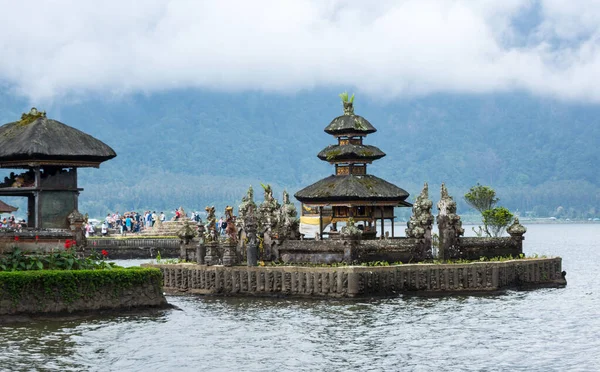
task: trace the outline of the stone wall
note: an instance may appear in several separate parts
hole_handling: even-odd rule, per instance
[[[421,241],[417,239],[398,238],[394,239],[374,240],[286,240],[279,245],[275,245],[276,259],[286,263],[307,263],[320,264],[366,262],[384,261],[389,262],[401,262],[406,263],[419,261],[424,259]]]
[[[129,285],[124,285],[123,279],[127,275],[120,275],[119,270],[124,271],[133,269],[115,269],[107,275],[114,275],[114,280],[100,281],[97,276],[90,275],[86,276],[78,275],[80,271],[37,271],[27,278],[12,278],[8,277],[11,273],[0,273],[0,315],[31,314],[44,314],[67,313],[83,311],[128,309],[154,307],[168,307],[161,285],[161,276],[152,271],[138,269],[136,274],[137,280]],[[65,279],[74,284],[75,287],[47,283],[60,283],[59,275],[67,276]],[[19,282],[27,283],[21,287],[14,286]]]
[[[459,240],[459,250],[458,250],[460,257],[453,257],[456,258],[461,258],[471,260],[475,260],[481,257],[491,258],[496,257],[507,257],[510,255],[513,257],[518,257],[522,252],[522,237],[461,237]]]
[[[561,258],[547,258],[545,259],[528,259],[499,262],[479,262],[467,264],[415,264],[380,267],[347,266],[337,267],[313,267],[291,266],[255,267],[235,266],[231,267],[198,265],[193,264],[159,265],[150,264],[142,266],[157,267],[163,272],[164,290],[171,293],[195,293],[199,294],[295,296],[324,297],[354,297],[378,295],[384,296],[415,292],[444,293],[494,291],[507,288],[557,286],[566,285],[561,266],[562,262]]]
[[[328,264],[346,262],[352,262],[351,253],[354,245],[351,241],[337,240],[286,240],[276,247],[276,251],[280,260],[286,263],[319,263]]]
[[[26,251],[40,253],[46,253],[51,251],[64,249],[64,241],[73,239],[73,233],[67,230],[59,229],[54,230],[45,230],[31,231],[27,230],[20,232],[13,231],[0,233],[0,254],[11,253],[16,246],[23,251]]]
[[[159,251],[162,258],[175,258],[180,256],[180,239],[153,239],[149,238],[131,239],[88,239],[88,244],[87,249],[94,249],[97,251],[105,250],[109,253],[108,257],[111,259],[132,259],[155,258]]]

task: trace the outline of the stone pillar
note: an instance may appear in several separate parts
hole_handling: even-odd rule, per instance
[[[237,256],[236,252],[235,243],[228,243],[223,245],[223,257],[222,262],[224,266],[232,266],[236,264],[237,264]]]
[[[182,241],[180,241],[180,259],[183,260],[187,261],[188,259],[187,252],[187,248],[186,244]]]
[[[216,242],[209,242],[211,243],[206,243],[206,250],[205,261],[206,265],[215,265],[219,263],[218,247],[218,243]]]
[[[202,265],[206,264],[205,263],[206,247],[203,243],[199,243],[197,247],[196,248],[196,260],[197,264]]]
[[[87,240],[85,237],[84,225],[85,223],[85,217],[76,209],[69,214],[67,218],[69,223],[70,229],[72,231],[74,240],[76,241],[78,246],[87,246]]]
[[[523,253],[523,240],[525,239],[523,235],[527,232],[527,228],[520,224],[518,217],[515,217],[513,223],[506,229],[507,233],[511,236],[511,240],[515,241],[518,247],[519,254]]]
[[[256,243],[248,243],[246,247],[247,265],[248,266],[257,266],[258,262],[258,248]]]
[[[431,210],[433,204],[431,200],[428,199],[428,184],[425,183],[422,191],[413,205],[411,217],[407,224],[406,234],[407,238],[412,238],[416,240],[415,257],[420,260],[430,259],[433,257],[432,252],[432,226],[434,219]]]
[[[246,254],[247,266],[257,266],[258,262],[258,248],[257,235],[258,223],[253,205],[250,205],[247,210],[244,220],[244,227],[245,231],[248,241],[246,247]]]
[[[438,213],[437,220],[439,232],[439,252],[438,257],[444,260],[460,258],[461,257],[460,246],[460,237],[465,233],[460,218],[456,213],[456,203],[449,194],[444,184],[441,185],[441,198],[437,205],[439,211]]]

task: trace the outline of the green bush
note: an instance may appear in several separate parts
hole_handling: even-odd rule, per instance
[[[154,268],[136,268],[117,268],[110,270],[54,270],[32,271],[10,271],[0,272],[0,298],[9,298],[15,305],[24,294],[37,293],[41,295],[37,298],[40,308],[45,303],[59,299],[67,303],[71,303],[81,298],[91,298],[102,289],[111,288],[116,299],[124,290],[136,286],[147,284],[152,284],[160,287],[162,278],[161,270]]]
[[[14,247],[12,252],[6,255],[0,255],[0,271],[20,271],[43,270],[68,270],[111,269],[117,267],[114,263],[104,261],[108,253],[104,250],[99,254],[94,250],[90,256],[84,258],[77,256],[76,247],[70,243],[65,243],[65,249],[45,254],[27,254],[17,247]]]

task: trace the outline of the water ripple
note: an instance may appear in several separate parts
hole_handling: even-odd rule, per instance
[[[530,253],[561,255],[569,284],[566,288],[519,292],[511,291],[497,295],[424,298],[411,296],[373,300],[345,301],[327,300],[196,297],[169,297],[168,301],[180,307],[183,311],[162,311],[133,315],[100,317],[68,321],[39,321],[28,324],[3,325],[0,329],[0,369],[14,371],[40,370],[89,371],[194,371],[199,370],[222,371],[240,370],[249,371],[346,371],[350,370],[373,371],[405,370],[410,371],[600,371],[600,279],[596,265],[600,262],[600,253],[594,248],[600,234],[600,225],[534,226],[529,227],[526,244]]]

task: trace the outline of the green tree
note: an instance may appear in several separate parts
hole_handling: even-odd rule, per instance
[[[469,192],[464,195],[465,201],[472,207],[481,213],[487,210],[492,209],[499,200],[496,196],[495,190],[488,186],[484,186],[477,183],[477,185],[470,188]]]
[[[499,200],[496,196],[495,190],[488,186],[478,185],[472,187],[464,196],[467,203],[482,214],[483,228],[480,225],[477,231],[474,227],[473,230],[478,236],[484,235],[497,237],[502,235],[507,226],[512,222],[513,216],[511,212],[506,207],[494,207]]]
[[[507,208],[503,207],[495,207],[495,208],[486,210],[482,212],[483,220],[486,232],[491,236],[498,237],[502,235],[506,228],[512,221],[514,216]]]

